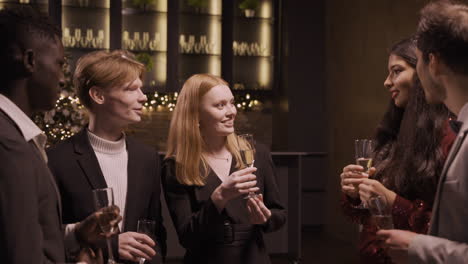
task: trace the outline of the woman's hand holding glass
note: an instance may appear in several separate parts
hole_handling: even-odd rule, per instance
[[[393,206],[396,197],[396,193],[392,191],[387,188],[380,182],[374,179],[362,179],[360,184],[359,185],[359,196],[362,202],[366,204],[367,204],[369,200],[373,197],[378,196],[384,196],[388,202],[389,207]],[[375,168],[372,168],[373,172],[371,173],[375,172]]]
[[[368,178],[370,173],[372,175],[376,168],[370,168],[369,175],[361,165],[350,164],[343,168],[343,171],[340,176],[341,178],[341,188],[343,193],[354,199],[359,199],[359,184],[361,184],[363,180]]]
[[[225,179],[221,185],[219,185],[213,193],[211,197],[217,206],[218,210],[222,210],[225,206],[227,202],[242,195],[248,194],[250,192],[256,192],[260,189],[255,185],[257,184],[256,177],[253,173],[258,169],[254,167],[248,167],[237,171],[233,173]]]
[[[267,208],[263,202],[263,195],[261,194],[257,194],[256,196],[248,198],[247,204],[247,208],[249,215],[249,217],[251,224],[263,224],[267,222],[270,218],[272,214],[270,210]]]

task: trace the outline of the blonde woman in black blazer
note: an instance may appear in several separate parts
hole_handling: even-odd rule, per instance
[[[279,198],[279,193],[276,183],[273,164],[269,152],[261,145],[256,145],[255,168],[238,169],[243,166],[234,129],[234,123],[236,112],[232,94],[226,82],[220,78],[209,74],[197,74],[188,79],[182,88],[170,127],[167,156],[163,164],[162,178],[166,201],[181,244],[186,250],[184,262],[188,263],[261,264],[270,262],[263,239],[263,233],[277,230],[283,226],[286,220],[286,212]],[[260,194],[255,198],[244,199],[249,192]]]

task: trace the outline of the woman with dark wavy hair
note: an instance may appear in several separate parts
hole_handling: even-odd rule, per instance
[[[372,221],[368,210],[359,209],[354,206],[362,202],[366,203],[370,197],[377,195],[385,196],[391,208],[391,212],[395,228],[413,231],[419,233],[425,233],[429,226],[432,206],[436,191],[437,184],[446,156],[455,137],[448,124],[451,114],[444,105],[430,105],[426,103],[423,89],[420,84],[415,69],[417,60],[416,58],[414,40],[406,39],[395,44],[390,51],[388,66],[389,74],[383,85],[391,92],[392,99],[386,112],[376,131],[374,154],[373,160],[376,167],[371,169],[368,174],[363,173],[363,167],[356,165],[349,165],[344,168],[341,177],[342,191],[344,195],[342,206],[345,214],[354,222],[362,225],[359,242],[359,252],[362,263],[393,263],[376,237],[377,228]]]

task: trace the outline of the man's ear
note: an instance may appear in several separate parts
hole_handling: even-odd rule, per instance
[[[442,60],[439,55],[432,53],[430,53],[429,56],[429,69],[430,73],[434,76],[438,76],[442,74],[445,74],[446,67],[444,62]]]
[[[100,105],[104,103],[105,101],[105,97],[102,89],[96,86],[92,86],[89,90],[89,95],[92,101],[96,102],[95,103]]]
[[[25,69],[28,73],[31,73],[35,71],[35,62],[36,58],[35,57],[35,53],[30,49],[26,50],[22,53],[22,62]]]

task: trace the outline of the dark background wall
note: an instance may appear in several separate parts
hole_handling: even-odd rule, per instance
[[[324,25],[325,17],[325,1],[315,1],[283,0],[281,10],[282,27],[280,31],[283,45],[282,52],[280,87],[281,100],[278,107],[280,114],[273,115],[273,149],[285,151],[327,153],[327,127],[328,119],[326,115],[325,62],[325,29]],[[304,158],[302,170],[303,175],[302,182],[302,214],[303,226],[308,227],[321,228],[324,223],[325,210],[327,159],[327,155],[317,155]]]

